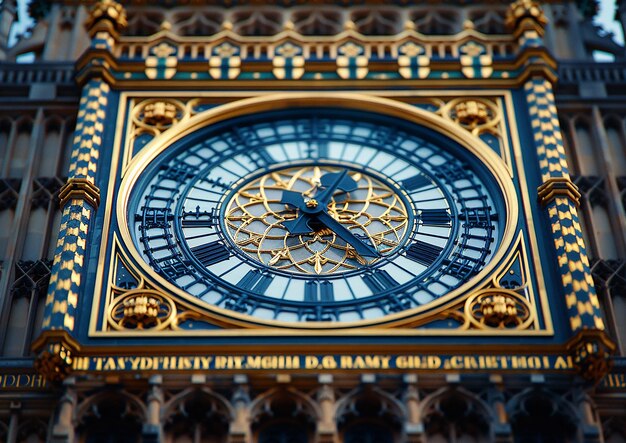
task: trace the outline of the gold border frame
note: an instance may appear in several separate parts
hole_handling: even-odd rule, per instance
[[[334,324],[322,322],[313,324],[305,324],[277,321],[266,321],[218,307],[207,305],[200,307],[218,317],[218,323],[240,327],[278,327],[302,330],[339,329],[373,326],[402,326],[412,322],[414,317],[420,313],[445,306],[460,294],[474,287],[500,263],[512,241],[515,230],[514,222],[518,218],[517,199],[507,168],[493,150],[462,129],[421,109],[387,99],[370,97],[358,94],[328,93],[314,95],[298,93],[281,93],[263,97],[257,97],[234,102],[205,111],[178,125],[175,131],[168,131],[149,143],[129,164],[119,189],[116,212],[122,243],[132,246],[132,240],[126,220],[128,197],[144,169],[175,142],[200,129],[225,120],[244,115],[279,109],[328,106],[372,111],[416,123],[442,133],[463,146],[487,166],[504,194],[507,216],[507,223],[504,229],[500,249],[485,268],[471,280],[437,300],[426,305],[374,320],[364,320]],[[143,273],[150,276],[169,292],[188,300],[189,295],[153,272],[133,247],[129,246],[128,250],[133,260]]]
[[[399,118],[407,119],[407,115],[418,115],[428,122],[433,121],[435,129],[443,128],[446,135],[458,141],[464,146],[477,143],[484,153],[508,172],[507,177],[511,175],[510,165],[505,165],[503,159],[481,141],[459,126],[428,111],[421,110],[409,104],[412,99],[433,97],[432,91],[397,91],[375,90],[364,93],[282,93],[274,94],[262,91],[185,92],[181,91],[137,92],[121,92],[119,101],[116,127],[120,129],[115,136],[112,164],[107,195],[107,207],[111,207],[111,197],[117,178],[121,150],[126,157],[129,147],[121,145],[123,134],[122,128],[129,129],[125,124],[128,108],[136,99],[151,98],[207,98],[225,102],[188,120],[186,126],[194,119],[202,118],[208,114],[218,114],[224,110],[258,101],[274,102],[279,98],[287,96],[298,97],[301,106],[311,106],[311,98],[324,105],[337,100],[369,103],[368,108],[376,112],[382,111],[376,104],[384,101],[387,109],[391,108]],[[455,90],[451,91],[438,91],[438,95],[452,98],[461,95],[468,97],[490,97],[507,110],[502,121],[505,129],[502,148],[509,156],[513,150],[520,183],[522,209],[529,229],[530,254],[526,259],[533,264],[538,292],[538,300],[545,326],[540,330],[512,331],[498,331],[497,335],[512,336],[551,336],[554,332],[545,285],[538,256],[538,245],[535,235],[526,181],[521,163],[521,151],[515,119],[515,111],[510,90]],[[318,336],[329,336],[339,334],[355,336],[468,336],[494,336],[494,331],[467,331],[440,329],[410,329],[388,324],[378,328],[291,329],[277,328],[273,324],[268,327],[248,324],[249,329],[236,329],[189,331],[159,331],[158,336],[255,336],[300,335],[304,332]],[[89,330],[89,337],[148,337],[156,335],[147,331],[108,332],[102,330],[102,319],[98,317],[103,293],[108,283],[103,282],[105,267],[98,267]],[[111,247],[107,236],[102,236],[99,260],[104,263],[108,251]],[[161,146],[165,135],[168,141],[188,134],[164,134],[144,149],[153,147],[157,141]],[[104,217],[104,232],[110,229],[112,214],[110,210]],[[501,257],[495,257],[489,269],[498,265],[501,269],[505,260]],[[437,311],[448,308],[450,304],[438,307]],[[241,115],[254,111],[240,109]],[[511,180],[507,178],[509,185],[513,188]],[[510,241],[506,248],[510,250]],[[476,277],[471,283],[476,284]]]

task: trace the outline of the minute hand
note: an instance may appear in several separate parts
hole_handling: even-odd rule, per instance
[[[346,192],[354,191],[357,187],[357,183],[352,178],[348,176],[348,169],[343,169],[342,171],[334,173],[326,173],[321,179],[322,184],[325,188],[324,190],[315,196],[315,198],[321,207],[326,207],[330,202],[334,193],[338,188]]]
[[[336,220],[326,212],[324,211],[315,214],[316,219],[330,229],[341,238],[352,246],[359,255],[363,257],[370,257],[375,258],[380,257],[380,253],[374,248],[363,241],[356,236],[347,228],[341,223]]]

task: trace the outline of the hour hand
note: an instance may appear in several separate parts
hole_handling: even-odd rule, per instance
[[[293,220],[284,220],[281,224],[293,235],[302,235],[307,234],[313,231],[308,224],[309,218],[302,213],[303,209],[306,205],[304,198],[301,193],[288,190],[284,190],[281,199],[281,203],[287,204],[301,210],[297,218]]]
[[[302,210],[306,204],[304,198],[302,194],[298,192],[289,190],[284,190],[281,199],[280,203],[287,204],[296,208]]]

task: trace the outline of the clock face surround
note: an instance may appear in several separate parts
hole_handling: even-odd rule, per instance
[[[506,219],[504,196],[491,173],[455,142],[418,125],[367,112],[328,108],[307,108],[286,112],[277,111],[227,120],[198,131],[172,144],[149,165],[131,185],[126,218],[133,244],[142,260],[176,291],[221,314],[245,321],[308,326],[384,322],[387,317],[424,310],[478,277],[501,247]]]

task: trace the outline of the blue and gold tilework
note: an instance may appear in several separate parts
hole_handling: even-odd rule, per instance
[[[301,46],[286,41],[275,49],[275,54],[272,60],[274,76],[278,79],[300,79],[304,73],[305,59],[302,55],[303,52]]]
[[[525,83],[525,90],[537,153],[543,182],[551,178],[569,178],[569,174],[566,159],[551,83],[543,77],[536,76]]]
[[[337,73],[341,79],[362,79],[366,77],[369,71],[368,65],[369,63],[368,57],[364,55],[365,52],[364,47],[353,42],[347,42],[338,47],[338,54],[336,59]]]
[[[544,200],[550,219],[552,230],[571,328],[573,332],[583,329],[604,329],[598,299],[595,291],[576,207],[576,199],[572,193],[546,192],[549,197]],[[534,77],[525,83],[525,89],[540,171],[545,188],[555,189],[560,182],[570,182],[568,169],[551,83],[542,77]]]
[[[413,42],[406,42],[398,48],[399,55],[397,60],[399,67],[399,72],[402,77],[407,79],[418,78],[422,79],[427,78],[430,73],[430,58],[426,53],[424,47]]]
[[[548,211],[552,227],[552,232],[557,253],[562,282],[565,290],[565,300],[572,332],[584,329],[595,329],[604,330],[604,323],[601,316],[600,308],[589,266],[589,262],[584,243],[576,207],[568,197],[557,197],[548,206]]]
[[[460,56],[461,70],[465,77],[470,78],[489,78],[493,72],[493,61],[491,55],[488,54],[484,45],[472,41],[470,41],[459,47]]]
[[[46,301],[42,330],[60,330],[73,331],[75,326],[75,317],[81,286],[81,282],[84,266],[88,228],[95,209],[92,199],[72,195],[62,209],[61,223]],[[78,117],[71,155],[68,184],[74,180],[84,180],[94,184],[99,155],[102,148],[105,114],[110,86],[99,79],[92,79],[85,85],[80,103]]]
[[[150,79],[171,79],[176,74],[178,65],[177,48],[169,43],[161,42],[161,43],[149,49],[151,54],[145,59],[145,74]]]
[[[109,32],[105,31],[99,31],[93,36],[91,43],[91,47],[95,49],[102,49],[112,51],[115,45],[115,39]]]
[[[542,47],[544,46],[543,39],[536,30],[525,30],[522,34],[518,40],[521,48]]]
[[[239,75],[241,71],[241,64],[240,49],[239,47],[228,42],[225,42],[212,49],[212,54],[209,60],[209,74],[214,79],[224,79],[229,80],[236,79]]]

